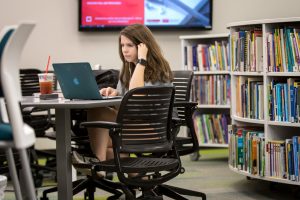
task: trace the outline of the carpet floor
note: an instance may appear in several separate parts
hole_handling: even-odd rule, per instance
[[[299,199],[300,186],[272,183],[255,179],[247,179],[246,177],[231,171],[228,167],[228,149],[204,149],[200,151],[201,153],[201,158],[197,161],[191,161],[189,156],[183,157],[182,159],[183,165],[186,171],[185,173],[168,182],[168,184],[203,192],[206,193],[208,200],[276,200]],[[10,182],[8,185],[4,199],[7,200],[15,199]],[[97,190],[95,195],[97,200],[105,200],[109,195],[101,190]],[[38,197],[41,197],[41,192],[50,185],[56,184],[50,180],[45,180],[43,184],[44,186],[38,189]],[[57,193],[48,194],[49,200],[57,200]],[[83,200],[85,194],[81,193],[73,197],[76,200]],[[186,197],[186,198],[191,200],[200,198]],[[167,200],[170,198],[163,198]]]

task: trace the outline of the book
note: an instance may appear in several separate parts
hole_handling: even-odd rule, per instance
[[[251,165],[252,163],[251,169],[251,173],[255,175],[258,173],[258,168],[257,170],[258,165],[258,161],[257,146],[257,142],[258,142],[256,138],[252,135],[251,142],[252,140],[252,144],[251,146],[252,150],[252,154]]]
[[[194,46],[190,45],[188,46],[187,47],[187,70],[189,70],[193,71],[193,47]]]
[[[255,43],[255,68],[257,72],[262,72],[263,70],[263,49],[262,32],[260,31],[254,31]]]
[[[198,56],[197,49],[197,45],[193,45],[192,48],[192,65],[193,63],[192,67],[193,71],[199,71],[198,62]]]
[[[187,64],[188,66],[187,61],[187,46],[184,46],[183,51],[184,56],[183,54],[184,58],[183,56],[184,62],[184,70],[188,70],[188,68]]]
[[[296,114],[297,112],[295,122],[300,122],[300,79],[299,81],[295,81],[294,83],[294,87],[297,88],[297,95],[296,95],[297,97],[295,101],[296,101]]]
[[[280,42],[281,48],[281,52],[282,52],[281,56],[282,62],[283,71],[285,72],[288,71],[287,68],[287,61],[286,63],[287,58],[285,57],[287,57],[285,49],[286,49],[285,39],[283,38],[285,38],[284,33],[285,35],[283,28],[281,28],[280,31],[280,37],[279,37],[281,44]]]
[[[293,143],[292,139],[287,139],[285,140],[286,152],[286,157],[287,163],[286,161],[287,165],[286,167],[287,171],[287,175],[288,179],[294,181],[295,179],[293,157]]]
[[[205,70],[204,65],[204,58],[203,54],[204,56],[204,52],[203,48],[204,50],[204,45],[202,44],[198,44],[197,49],[197,53],[198,61],[199,71],[205,71],[204,68]]]
[[[242,129],[238,129],[237,134],[237,159],[238,157],[237,162],[237,168],[239,169],[243,169],[244,161],[243,151],[244,147],[243,144],[244,144],[243,140],[244,140],[242,133]]]
[[[256,95],[254,91],[255,89],[255,84],[259,83],[258,82],[262,83],[262,79],[258,77],[249,77],[247,80],[247,93],[248,91],[247,98],[247,110],[248,118],[257,118],[255,117],[255,113],[256,107],[255,109],[256,99],[255,100]]]
[[[299,162],[298,158],[299,150],[298,152],[299,146],[298,140],[299,138],[298,136],[294,136],[292,137],[293,149],[293,159],[295,180],[296,181],[300,182],[299,181]]]

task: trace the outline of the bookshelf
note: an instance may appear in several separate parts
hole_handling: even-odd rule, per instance
[[[231,84],[231,111],[232,125],[228,126],[229,142],[229,168],[235,172],[253,178],[262,179],[267,181],[283,183],[296,185],[300,185],[300,180],[299,176],[300,170],[300,89],[300,17],[287,18],[259,20],[231,23],[226,26],[230,31]]]
[[[192,85],[192,100],[198,102],[197,110],[194,114],[195,128],[196,132],[199,133],[198,138],[200,147],[207,147],[228,148],[227,124],[230,124],[230,80],[229,49],[228,43],[229,35],[227,32],[222,34],[196,35],[188,35],[180,36],[182,55],[182,65],[184,70],[194,70],[194,79]]]

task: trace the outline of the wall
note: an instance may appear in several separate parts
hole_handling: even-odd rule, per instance
[[[14,24],[26,20],[36,21],[37,25],[32,34],[24,50],[21,62],[21,67],[35,67],[43,69],[46,64],[48,55],[52,55],[52,62],[89,61],[92,65],[99,64],[107,68],[119,68],[121,63],[119,58],[117,42],[118,32],[111,32],[83,33],[77,31],[77,20],[78,0],[5,0],[0,2],[0,28],[5,25]],[[156,31],[154,33],[173,69],[180,69],[181,58],[179,35],[194,34],[222,33],[227,31],[226,24],[236,21],[269,18],[292,17],[300,16],[299,10],[300,4],[300,0],[225,0],[214,0],[213,5],[213,30],[204,32],[198,31],[191,31],[169,32]]]

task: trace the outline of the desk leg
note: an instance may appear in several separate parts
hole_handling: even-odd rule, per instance
[[[55,122],[56,124],[56,145],[57,167],[57,174],[58,194],[58,199],[65,200],[71,200],[73,195],[72,194],[72,180],[71,157],[71,134],[70,109],[59,108],[55,110],[55,114],[56,118]]]

